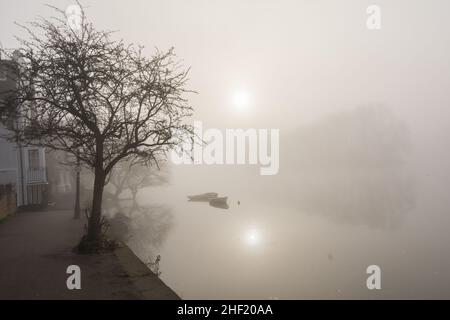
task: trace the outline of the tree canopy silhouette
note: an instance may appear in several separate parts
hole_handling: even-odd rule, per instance
[[[80,159],[82,164],[92,169],[95,174],[92,205],[88,226],[87,241],[98,243],[101,232],[102,200],[104,187],[114,167],[123,160],[141,161],[146,164],[161,160],[170,149],[192,136],[192,127],[184,122],[191,115],[193,110],[185,96],[192,91],[186,88],[188,72],[177,60],[173,49],[164,52],[158,51],[151,57],[145,57],[143,47],[127,44],[122,40],[113,40],[111,31],[98,31],[82,11],[79,28],[73,28],[62,10],[54,8],[59,16],[50,19],[40,18],[26,26],[21,26],[28,34],[27,39],[17,38],[21,44],[14,54],[4,51],[18,62],[14,74],[17,85],[11,95],[14,100],[8,104],[20,106],[12,110],[20,121],[19,125],[10,127],[21,142],[30,145],[37,145],[67,152]]]

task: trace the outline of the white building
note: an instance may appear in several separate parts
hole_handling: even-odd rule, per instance
[[[47,171],[46,164],[45,149],[40,147],[25,147],[2,138],[1,135],[7,133],[5,125],[7,121],[15,121],[17,120],[2,114],[0,109],[0,184],[12,184],[16,191],[18,207],[29,206],[45,206],[47,203]],[[8,91],[16,85],[14,81],[8,75],[8,71],[15,62],[10,60],[0,60],[0,108],[2,108],[2,102],[4,101]]]

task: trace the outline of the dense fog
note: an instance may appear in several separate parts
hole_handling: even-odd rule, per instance
[[[191,67],[189,86],[198,93],[188,96],[195,110],[192,120],[202,121],[204,129],[226,130],[232,128],[279,129],[279,171],[276,175],[261,176],[257,165],[175,165],[169,160],[163,164],[164,179],[141,185],[133,204],[129,198],[109,209],[107,216],[117,222],[111,228],[148,264],[160,257],[161,278],[183,298],[446,298],[450,297],[449,255],[450,201],[448,195],[448,182],[450,178],[450,76],[450,21],[447,17],[450,7],[449,1],[378,1],[382,14],[382,29],[367,30],[367,1],[275,1],[204,1],[85,1],[91,18],[99,27],[119,31],[117,37],[145,45],[148,53],[156,46],[165,49],[172,46],[186,65]],[[14,46],[12,20],[23,21],[46,10],[38,1],[18,0],[14,6],[3,7],[0,17],[0,40],[4,46]],[[229,209],[217,208],[201,202],[189,202],[187,196],[213,192],[228,198]],[[382,268],[382,290],[368,291],[366,287],[366,267],[373,264]],[[154,175],[158,168],[141,168],[142,175]],[[65,6],[69,1],[53,1]],[[108,191],[113,195],[115,189],[110,185]],[[105,204],[114,202],[106,196]],[[127,190],[122,197],[131,198]]]

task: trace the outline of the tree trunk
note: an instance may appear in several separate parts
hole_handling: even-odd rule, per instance
[[[94,185],[92,206],[90,218],[88,224],[88,241],[96,242],[100,240],[101,232],[102,203],[103,193],[105,184],[106,176],[105,170],[103,168],[103,145],[101,142],[97,142],[96,152],[97,156],[95,171]]]
[[[102,168],[95,168],[95,175],[93,195],[92,209],[88,225],[88,241],[96,241],[100,240],[101,230],[102,202],[104,186],[106,177],[104,172]]]

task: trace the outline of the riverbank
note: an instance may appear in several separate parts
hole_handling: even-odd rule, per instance
[[[73,220],[71,210],[50,210],[43,212],[19,212],[0,225],[0,299],[180,299],[176,293],[167,286],[140,261],[128,247],[123,246],[110,253],[87,255],[76,254],[72,250],[81,237],[85,223],[81,220]],[[65,284],[69,276],[66,272],[68,265],[78,265],[81,270],[81,290],[69,290]]]

